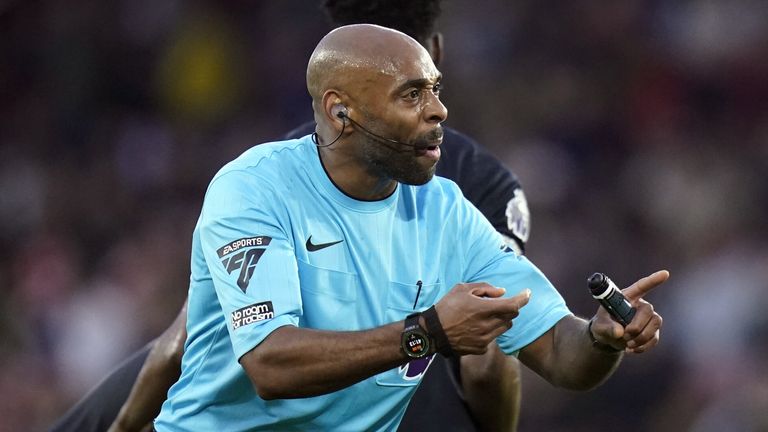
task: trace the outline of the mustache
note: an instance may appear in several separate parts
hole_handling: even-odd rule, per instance
[[[411,144],[417,149],[425,149],[431,146],[434,146],[436,141],[441,141],[444,135],[444,132],[441,126],[439,126],[434,129],[420,136],[414,140]]]

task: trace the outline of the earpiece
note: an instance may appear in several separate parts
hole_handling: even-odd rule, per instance
[[[331,108],[331,114],[336,117],[342,120],[342,127],[339,133],[333,141],[325,144],[319,143],[316,132],[312,137],[314,144],[319,147],[327,147],[337,142],[343,135],[347,125],[347,120],[357,128],[370,137],[386,146],[393,144],[410,147],[416,149],[425,149],[429,147],[429,144],[404,142],[381,136],[369,130],[361,124],[349,117],[347,107],[340,102],[337,98]],[[440,131],[440,136],[436,138],[442,137],[442,131]]]
[[[342,119],[348,118],[347,115],[347,107],[341,104],[336,104],[332,109],[332,111],[337,118]]]
[[[331,109],[332,115],[342,120],[342,129],[334,140],[328,143],[324,144],[319,143],[317,133],[312,133],[312,139],[317,147],[327,147],[337,142],[341,137],[343,135],[346,128],[347,122],[346,120],[349,119],[346,106],[340,103],[336,103]]]

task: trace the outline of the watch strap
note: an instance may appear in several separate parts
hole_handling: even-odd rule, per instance
[[[454,355],[452,348],[446,334],[440,321],[434,305],[422,313],[425,320],[426,329],[429,335],[433,340],[435,344],[435,350],[446,357],[450,357]]]
[[[404,329],[409,329],[413,327],[416,327],[421,328],[421,326],[419,322],[419,317],[423,314],[419,313],[414,313],[407,316],[404,323]]]

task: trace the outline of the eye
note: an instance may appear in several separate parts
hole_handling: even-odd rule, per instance
[[[442,89],[442,84],[438,82],[433,86],[432,90],[434,94],[439,95]]]
[[[408,96],[413,99],[418,99],[420,94],[420,91],[415,89],[409,92]]]

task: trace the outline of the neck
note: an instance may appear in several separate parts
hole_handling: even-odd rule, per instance
[[[387,198],[394,192],[397,186],[397,181],[373,174],[365,168],[362,162],[353,155],[347,154],[339,147],[318,147],[320,160],[327,174],[335,185],[348,196],[362,201],[374,201]]]

